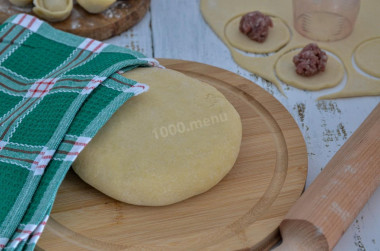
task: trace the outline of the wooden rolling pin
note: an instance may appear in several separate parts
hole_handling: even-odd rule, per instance
[[[376,189],[380,183],[380,104],[378,104],[374,110],[335,155],[323,170],[287,214],[280,226],[283,243],[275,250],[331,250],[336,244],[345,231],[350,225]]]

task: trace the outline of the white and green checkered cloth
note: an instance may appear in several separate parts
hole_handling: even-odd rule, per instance
[[[119,73],[141,66],[159,66],[158,62],[132,50],[111,45],[91,39],[80,37],[54,29],[46,23],[30,15],[20,14],[10,18],[0,26],[0,199],[0,250],[33,250],[48,218],[58,189],[66,173],[76,157],[117,109],[128,99],[147,90],[148,86],[125,78]]]

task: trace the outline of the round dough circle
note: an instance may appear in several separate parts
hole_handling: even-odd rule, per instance
[[[380,38],[376,38],[364,42],[358,46],[354,53],[355,61],[358,67],[362,70],[368,74],[378,78],[380,78]]]
[[[175,71],[156,68],[138,68],[125,74],[126,77],[149,85],[150,89],[147,93],[134,97],[119,109],[104,126],[80,154],[73,165],[74,171],[86,182],[107,195],[121,201],[137,205],[158,206],[171,204],[204,192],[218,183],[233,167],[239,152],[242,134],[242,127],[239,114],[223,95],[213,87]]]
[[[295,66],[293,62],[293,57],[299,53],[300,49],[289,51],[280,57],[277,61],[275,65],[275,71],[279,79],[286,84],[293,86],[300,89],[309,90],[319,90],[333,87],[337,85],[342,81],[344,74],[344,69],[341,63],[336,59],[333,56],[329,55],[325,71],[310,77],[306,77],[298,75],[295,70]]]
[[[242,16],[238,17],[234,18],[227,23],[225,27],[225,36],[232,46],[243,51],[253,53],[265,53],[276,52],[288,43],[290,39],[290,33],[288,28],[286,24],[280,18],[271,16],[273,27],[269,29],[268,38],[262,43],[257,42],[250,39],[244,34],[240,32],[239,27],[240,21]]]

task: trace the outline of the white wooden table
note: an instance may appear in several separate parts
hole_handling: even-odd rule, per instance
[[[231,57],[227,48],[204,21],[199,8],[199,0],[152,0],[151,9],[140,23],[128,31],[119,36],[110,39],[105,42],[130,48],[141,52],[149,57],[180,59],[201,62],[222,68],[238,74],[254,82],[270,93],[283,104],[295,119],[305,139],[308,153],[309,168],[306,186],[310,184],[333,156],[380,101],[380,97],[368,97],[332,100],[316,101],[317,96],[331,91],[310,92],[301,90],[288,86],[284,86],[285,97],[271,84],[238,66]],[[357,250],[380,251],[380,188],[378,188],[351,226],[344,235],[334,250],[341,251]],[[337,86],[334,91],[343,87]]]

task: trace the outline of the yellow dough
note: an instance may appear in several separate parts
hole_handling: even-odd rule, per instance
[[[35,6],[33,9],[33,11],[36,15],[49,21],[61,21],[67,18],[71,13],[73,6],[73,0],[34,0],[33,2]]]
[[[206,191],[218,183],[232,168],[239,152],[242,134],[242,127],[239,115],[234,108],[219,91],[209,85],[175,71],[156,68],[139,68],[125,74],[126,77],[150,85],[149,91],[141,95],[134,97],[119,109],[93,139],[78,157],[73,166],[75,172],[86,182],[107,195],[123,202],[139,205],[158,206],[175,203]]]
[[[225,32],[226,37],[233,47],[241,50],[246,52],[257,53],[267,53],[274,52],[280,49],[287,44],[290,38],[289,30],[282,20],[276,17],[271,17],[273,23],[273,27],[269,29],[268,38],[262,43],[257,42],[250,39],[244,34],[239,31],[239,26],[242,15],[238,17],[233,19],[226,25]]]
[[[295,66],[292,60],[295,55],[299,53],[299,50],[293,50],[282,55],[278,60],[275,66],[275,70],[277,75],[279,79],[285,83],[289,84],[298,88],[308,90],[319,90],[333,87],[337,85],[342,81],[344,74],[344,69],[340,62],[333,57],[328,55],[328,59],[325,71],[310,77],[306,77],[298,75],[295,70]]]
[[[200,9],[205,20],[226,46],[229,50],[233,59],[238,65],[272,83],[284,94],[281,83],[274,68],[280,57],[287,52],[295,48],[302,48],[313,41],[301,35],[294,29],[293,20],[292,0],[241,0],[237,1],[225,0],[200,0]],[[376,96],[380,95],[380,81],[379,77],[380,73],[379,67],[380,63],[379,48],[380,30],[377,24],[380,23],[380,0],[367,0],[361,2],[359,14],[352,33],[347,38],[332,42],[318,42],[319,46],[337,56],[344,67],[345,79],[344,87],[337,90],[333,93],[325,94],[317,99],[331,99],[364,96]],[[236,49],[237,44],[233,45],[230,36],[226,36],[226,30],[233,19],[246,13],[257,10],[268,15],[280,18],[286,25],[290,31],[291,35],[289,41],[282,47],[268,56],[261,57],[249,55]],[[302,89],[311,90],[315,88],[319,90],[319,86],[331,87],[333,81],[328,80],[329,83],[321,83],[313,87],[304,88],[304,85],[295,85],[290,82],[283,81],[286,83]],[[359,68],[375,77],[370,77],[357,70],[352,63],[353,56]]]
[[[365,42],[358,46],[356,50],[354,55],[357,66],[365,72],[373,76],[380,78],[380,38],[376,38]]]
[[[82,6],[87,11],[91,13],[98,13],[102,12],[107,9],[111,5],[115,2],[117,1],[115,0],[77,0],[78,4]]]

